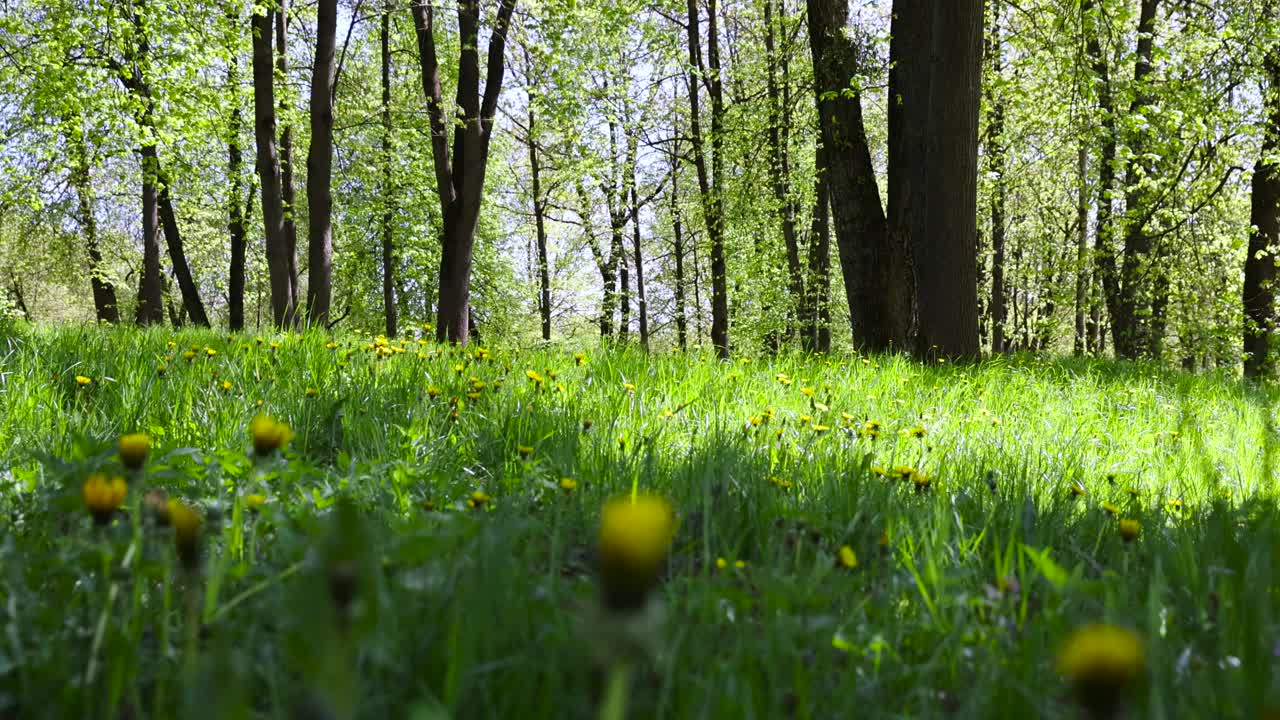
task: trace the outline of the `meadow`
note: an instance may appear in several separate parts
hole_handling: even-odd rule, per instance
[[[237,336],[189,330],[14,327],[0,341],[0,718],[657,718],[1006,717],[1263,718],[1280,707],[1280,516],[1276,504],[1277,392],[1270,386],[1133,364],[1010,356],[967,366],[855,355],[714,358],[630,349],[453,347],[429,341],[316,334]],[[620,611],[601,599],[601,507],[633,493],[665,497],[676,523],[657,586],[638,607]],[[1139,643],[1113,706],[1082,704],[1063,645],[1094,622],[1120,629]],[[282,449],[255,446],[258,415],[288,426]],[[136,471],[120,437],[145,432],[150,450]],[[112,506],[117,475],[128,487]]]

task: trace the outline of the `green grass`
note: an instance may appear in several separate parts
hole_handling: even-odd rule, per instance
[[[362,338],[307,336],[228,337],[214,333],[61,328],[7,330],[0,350],[0,718],[271,717],[594,718],[607,682],[601,658],[617,654],[621,635],[647,647],[631,680],[630,718],[1078,717],[1054,664],[1057,648],[1072,629],[1097,620],[1128,626],[1146,642],[1147,670],[1129,705],[1130,717],[1257,718],[1280,703],[1280,513],[1276,505],[1276,392],[1227,379],[1094,361],[1003,358],[972,366],[922,365],[898,357],[782,357],[720,364],[707,357],[588,349],[580,367],[569,350],[491,350],[488,359],[430,343],[378,360]],[[602,502],[634,488],[670,497],[681,521],[657,606],[625,628],[599,610],[592,550]],[[92,471],[120,472],[114,441],[137,429],[156,441],[145,474],[111,528],[95,528],[82,503],[79,486]],[[180,571],[168,532],[137,512],[142,486],[183,498],[204,515],[203,568],[195,574]],[[260,410],[286,421],[298,434],[282,457],[254,464],[245,427]],[[933,480],[925,492],[875,472],[908,464]],[[1107,504],[1143,524],[1137,541],[1124,544]],[[259,514],[236,500],[253,491],[271,498]],[[355,590],[346,613],[332,600],[334,586]],[[866,419],[883,423],[876,441],[854,432]],[[484,511],[464,507],[476,489],[493,497]],[[843,544],[857,552],[856,570],[835,561]],[[466,400],[473,376],[486,384],[477,400]],[[532,368],[546,378],[541,390],[524,373]],[[579,481],[572,493],[559,489],[562,476]]]

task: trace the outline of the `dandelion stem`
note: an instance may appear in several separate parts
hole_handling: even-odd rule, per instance
[[[625,663],[617,662],[610,669],[605,695],[600,708],[599,720],[625,720],[630,692],[630,667]]]

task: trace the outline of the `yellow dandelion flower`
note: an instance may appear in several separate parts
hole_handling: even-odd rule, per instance
[[[206,347],[205,350],[206,356],[210,358],[215,357],[218,353],[216,350],[210,347]]]
[[[561,490],[565,491],[566,493],[571,492],[577,488],[578,484],[574,478],[570,477],[562,477],[558,483]]]
[[[523,458],[529,458],[533,454],[534,450],[533,446],[517,445],[517,453]]]
[[[258,493],[255,493],[244,496],[244,506],[253,511],[258,511],[269,501],[265,495]]]
[[[606,503],[602,512],[599,539],[599,567],[605,606],[617,610],[633,610],[642,606],[648,593],[657,582],[675,529],[675,517],[670,503],[658,496],[640,495],[617,498]]]
[[[1141,639],[1130,630],[1112,625],[1094,624],[1077,629],[1066,641],[1059,651],[1057,659],[1058,670],[1072,685],[1078,701],[1094,717],[1102,718],[1114,716],[1124,698],[1125,692],[1138,681],[1145,671],[1145,651]]]
[[[821,424],[814,424],[810,427],[815,433],[820,434],[825,432],[829,430],[829,426]]]
[[[858,567],[858,560],[855,552],[849,545],[843,545],[838,552],[838,561],[839,565],[847,569],[854,569]]]
[[[1069,489],[1070,493],[1072,497],[1083,497],[1087,495],[1086,490],[1078,483],[1072,483]]]
[[[536,385],[534,386],[540,386],[543,384],[544,380],[543,376],[534,370],[530,369],[525,371],[526,377]]]
[[[82,494],[85,505],[97,525],[105,525],[109,523],[115,511],[121,507],[127,494],[127,483],[123,477],[117,476],[108,477],[100,472],[89,475],[82,486]]]
[[[123,464],[131,470],[137,470],[143,466],[150,449],[151,441],[149,436],[145,433],[131,433],[121,436],[118,443],[118,453]]]
[[[233,387],[232,381],[225,380],[220,383],[219,388],[224,392],[229,392]]]
[[[305,396],[309,398],[314,398],[318,396],[319,392],[318,388],[312,387],[307,387],[304,392]]]
[[[196,352],[189,350],[182,352],[182,356],[187,362],[192,362],[196,356]]]
[[[932,478],[922,473],[915,473],[912,478],[916,492],[924,492],[930,489],[932,485]]]
[[[575,365],[580,366],[586,363],[586,356],[582,353],[576,353],[574,356]]]
[[[728,566],[727,560],[723,557],[718,557],[716,561],[716,568],[721,571],[725,570]]]
[[[492,497],[481,491],[478,490],[473,492],[467,501],[467,506],[473,510],[480,510],[490,503]]]
[[[812,397],[816,390],[812,387],[801,387],[799,390],[800,393],[807,397]]]
[[[89,377],[80,375],[76,375],[75,378],[77,385],[82,387],[90,385],[92,383],[92,379]]]
[[[432,385],[428,387],[426,391],[428,396],[433,399],[439,397],[442,393],[442,389],[437,386]]]
[[[1110,502],[1104,502],[1102,505],[1102,509],[1109,514],[1113,516],[1117,515],[1119,512],[1119,508],[1114,504]]]
[[[198,514],[179,499],[169,499],[167,505],[167,514],[169,521],[175,532],[175,546],[183,566],[189,570],[193,570],[199,565],[199,538],[201,526],[201,520]]]
[[[1119,532],[1122,538],[1126,543],[1134,541],[1139,535],[1141,531],[1141,523],[1136,519],[1127,518],[1119,521]]]
[[[629,393],[634,393],[636,389],[636,385],[626,381],[623,385],[624,390],[625,390]]]
[[[295,436],[287,424],[278,421],[266,415],[259,414],[252,419],[249,426],[249,432],[255,452],[261,456],[265,456],[285,446]]]
[[[156,367],[156,374],[158,377],[162,377],[166,374],[167,370],[167,366],[162,364]]]
[[[330,341],[325,344],[326,349],[333,350],[338,349],[338,343]]]

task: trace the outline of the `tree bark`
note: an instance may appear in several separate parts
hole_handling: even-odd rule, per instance
[[[394,233],[393,220],[394,214],[392,162],[391,70],[390,33],[391,8],[389,0],[381,18],[380,38],[381,60],[381,88],[382,156],[383,172],[381,198],[383,206],[382,223],[382,261],[383,305],[386,337],[392,338],[398,335],[398,308],[396,302],[396,292],[394,266]]]
[[[280,7],[275,16],[276,52],[277,71],[286,83],[279,94],[279,114],[285,118],[286,124],[280,129],[279,144],[279,160],[281,171],[281,195],[284,212],[284,224],[287,252],[290,305],[296,310],[289,320],[296,327],[300,318],[297,310],[299,306],[298,287],[296,209],[293,176],[293,161],[292,126],[288,122],[288,114],[292,107],[287,81],[288,75],[287,43],[289,0],[279,0]]]
[[[677,347],[682,352],[687,349],[687,315],[686,310],[683,226],[679,206],[679,159],[673,154],[671,173],[670,206],[673,228],[673,250],[675,266],[674,298],[675,304],[675,320],[677,332]]]
[[[97,321],[115,324],[119,323],[119,313],[114,284],[107,278],[99,245],[97,224],[93,206],[94,201],[91,177],[91,166],[87,144],[80,118],[76,116],[74,126],[70,127],[68,135],[74,154],[74,165],[72,175],[72,183],[76,189],[78,201],[79,219],[89,259],[89,273]]]
[[[1271,50],[1266,59],[1268,82],[1267,103],[1268,115],[1263,135],[1264,140],[1259,159],[1255,164],[1251,193],[1251,227],[1244,270],[1243,302],[1245,321],[1243,340],[1245,377],[1270,377],[1275,371],[1275,360],[1271,351],[1271,335],[1276,325],[1276,296],[1277,256],[1280,252],[1280,161],[1275,160],[1280,152],[1280,45]]]
[[[776,212],[780,223],[788,270],[788,286],[791,302],[787,320],[788,336],[798,324],[806,325],[804,279],[800,259],[796,223],[796,202],[790,187],[790,125],[789,90],[789,74],[785,71],[790,58],[780,57],[776,45],[775,0],[764,0],[766,83],[769,123],[767,138],[770,161],[770,177]],[[777,77],[782,68],[782,81]]]
[[[814,202],[811,218],[810,241],[808,255],[808,280],[806,284],[807,294],[805,316],[806,325],[801,334],[804,350],[824,353],[830,351],[830,256],[829,187],[826,154],[820,134],[815,141],[815,175]]]
[[[1096,227],[1093,258],[1093,269],[1101,288],[1103,305],[1113,326],[1121,312],[1120,303],[1120,283],[1114,246],[1114,206],[1112,192],[1115,182],[1115,166],[1117,150],[1117,124],[1109,66],[1101,48],[1099,22],[1100,10],[1093,0],[1082,0],[1082,16],[1085,21],[1084,30],[1086,34],[1085,51],[1090,60],[1097,87],[1097,106],[1101,121],[1102,135],[1099,149]],[[1105,349],[1106,323],[1099,312],[1099,330],[1096,351],[1100,353]]]
[[[580,177],[575,183],[579,204],[579,215],[587,243],[602,279],[603,294],[599,319],[600,332],[602,340],[607,340],[612,337],[613,331],[612,327],[615,292],[615,276],[613,272],[614,263],[606,258],[598,242],[593,221],[593,205],[583,182]]]
[[[705,227],[709,243],[712,287],[711,312],[711,340],[718,357],[727,359],[729,352],[729,320],[725,253],[723,239],[723,203],[720,191],[724,112],[719,52],[716,0],[708,0],[708,59],[706,71],[703,72],[698,0],[687,0],[688,56],[689,60],[688,89],[690,105],[691,137]],[[710,164],[702,132],[699,84],[700,79],[706,79],[711,103],[711,135]]]
[[[865,133],[860,90],[849,81],[859,74],[857,49],[845,31],[849,16],[846,0],[808,0],[810,42],[815,70],[815,87],[826,176],[835,223],[836,242],[853,331],[854,345],[876,353],[905,346],[907,336],[908,318],[906,258],[891,241]]]
[[[1130,158],[1126,166],[1125,217],[1124,249],[1120,271],[1121,289],[1117,314],[1112,317],[1117,355],[1127,358],[1137,358],[1149,352],[1156,341],[1151,332],[1152,284],[1150,280],[1152,240],[1141,220],[1152,199],[1143,180],[1155,171],[1152,163],[1145,158],[1145,129],[1136,129],[1129,138]],[[1159,0],[1141,0],[1134,74],[1135,95],[1129,109],[1130,116],[1139,114],[1154,101],[1146,85],[1153,68],[1155,23]]]
[[[984,16],[981,0],[932,0],[932,12],[921,19],[931,26],[918,28],[928,38],[930,75],[928,97],[902,96],[903,105],[918,104],[927,110],[925,117],[915,116],[914,120],[924,120],[927,156],[923,213],[926,224],[924,234],[911,234],[919,322],[915,348],[917,356],[971,358],[979,355],[976,274],[976,226],[977,124],[980,101],[981,55]]]
[[[335,58],[337,14],[337,0],[319,0],[317,6],[316,50],[312,76],[310,102],[310,120],[311,138],[307,159],[308,241],[308,286],[307,291],[308,323],[323,328],[327,326],[330,313],[332,289],[332,184]]]
[[[1088,149],[1082,139],[1078,148],[1077,169],[1077,211],[1074,316],[1074,330],[1073,353],[1078,356],[1086,354],[1089,344],[1087,336],[1088,331],[1086,319],[1089,307],[1088,292],[1089,285],[1088,270],[1088,248],[1087,244],[1089,212],[1087,185],[1088,179]]]
[[[990,203],[990,233],[992,248],[992,260],[990,315],[992,344],[991,353],[1002,353],[1007,350],[1005,338],[1005,324],[1007,320],[1007,302],[1004,280],[1007,186],[1006,182],[1007,160],[1004,142],[1004,126],[1005,112],[1004,99],[997,88],[999,82],[993,82],[989,99],[987,152],[994,181],[994,186]],[[993,80],[998,80],[1003,70],[1000,24],[1001,0],[992,0],[992,30],[987,40]]]
[[[209,327],[210,323],[199,295],[198,289],[186,258],[184,246],[169,189],[170,185],[168,177],[160,163],[153,144],[143,147],[144,159],[149,156],[150,164],[155,170],[159,214],[173,271],[179,286],[185,316],[194,324],[201,327]]]
[[[452,154],[448,148],[448,138],[434,36],[434,6],[427,0],[414,0],[411,4],[418,41],[422,81],[431,128],[433,158],[443,221],[443,241],[440,270],[437,339],[465,345],[470,337],[470,274],[472,265],[475,233],[482,201],[490,138],[505,67],[504,54],[506,37],[516,0],[501,0],[489,41],[484,92],[481,98],[478,39],[479,0],[460,0],[458,4],[459,54],[455,125]]]
[[[640,223],[640,203],[635,176],[636,170],[636,165],[633,161],[631,168],[632,178],[630,184],[631,217],[633,232],[633,254],[635,265],[636,293],[640,343],[642,348],[647,351],[649,347],[649,334],[647,305],[644,282],[642,239]]]
[[[260,180],[267,262],[270,281],[273,324],[280,329],[293,327],[296,309],[290,274],[289,246],[285,228],[285,212],[282,190],[281,168],[276,142],[276,108],[274,92],[274,73],[272,41],[273,11],[252,17],[253,39],[253,73],[257,162]]]
[[[532,199],[535,224],[538,281],[539,285],[538,306],[543,341],[551,341],[551,295],[549,265],[545,219],[545,199],[542,194],[541,177],[541,160],[538,153],[536,129],[537,118],[534,108],[534,95],[531,90],[529,101],[527,146],[530,164]]]
[[[243,120],[239,94],[240,74],[238,58],[233,49],[229,55],[227,81],[232,107],[228,128],[228,162],[227,171],[228,187],[227,202],[230,261],[228,284],[229,329],[235,333],[244,329],[244,308],[246,220],[241,203],[241,180],[243,173],[243,160],[240,142]],[[229,23],[236,23],[236,16],[233,11],[228,18]]]

